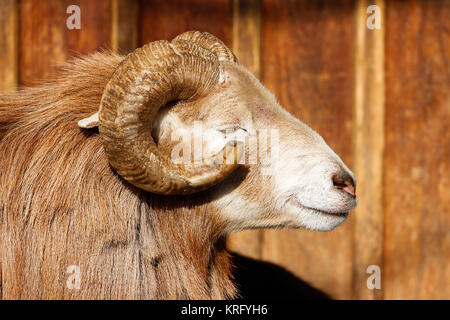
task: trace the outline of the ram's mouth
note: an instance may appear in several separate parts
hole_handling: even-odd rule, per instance
[[[349,210],[341,211],[331,211],[314,208],[303,205],[296,197],[291,197],[289,201],[290,203],[299,208],[309,210],[314,212],[317,213],[329,216],[340,217],[345,217],[349,214]]]

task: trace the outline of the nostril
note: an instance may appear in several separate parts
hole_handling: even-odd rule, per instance
[[[341,189],[347,193],[353,196],[355,196],[355,185],[354,181],[349,174],[334,174],[332,177],[333,184],[336,188]]]

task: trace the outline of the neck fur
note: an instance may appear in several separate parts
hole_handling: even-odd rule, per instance
[[[236,296],[236,290],[232,281],[230,258],[225,245],[226,238],[222,235],[223,226],[215,212],[213,207],[205,203],[198,202],[205,196],[194,196],[186,200],[182,197],[161,197],[152,195],[148,202],[149,206],[145,211],[148,218],[145,225],[148,230],[140,232],[142,242],[147,243],[142,247],[143,252],[157,252],[149,261],[155,273],[155,277],[160,286],[159,298],[175,298],[216,299],[231,298]],[[153,236],[145,235],[153,230]],[[152,250],[145,251],[151,246]],[[170,205],[175,203],[176,207]]]

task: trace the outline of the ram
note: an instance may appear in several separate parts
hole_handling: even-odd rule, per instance
[[[0,245],[1,291],[3,299],[180,299],[234,298],[239,295],[233,281],[231,260],[225,245],[226,235],[243,229],[279,227],[330,230],[342,223],[356,204],[354,176],[320,136],[281,107],[271,93],[248,71],[237,63],[235,56],[221,41],[210,34],[195,31],[183,33],[171,41],[156,41],[145,45],[125,57],[105,52],[67,62],[57,75],[36,88],[26,88],[14,93],[0,95],[0,218]],[[262,159],[264,135],[269,162]],[[195,134],[200,132],[199,142],[192,138]]]

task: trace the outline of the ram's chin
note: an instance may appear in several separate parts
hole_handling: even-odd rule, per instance
[[[298,227],[305,228],[310,230],[323,231],[328,231],[332,230],[343,223],[347,218],[349,212],[339,213],[330,213],[322,211],[306,208],[291,208],[290,213],[294,218]]]
[[[301,216],[303,227],[309,229],[309,230],[328,231],[332,230],[343,223],[346,220],[348,213],[343,213],[338,215],[325,213],[315,211],[311,211],[313,212],[303,213]]]

